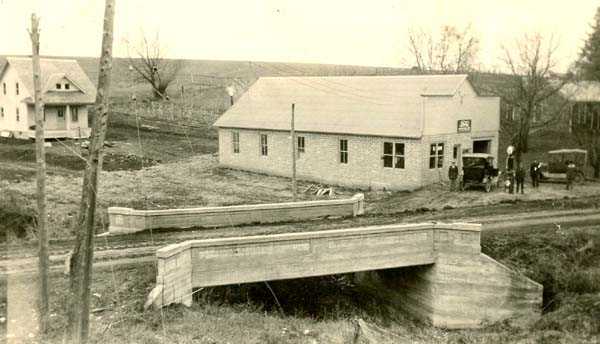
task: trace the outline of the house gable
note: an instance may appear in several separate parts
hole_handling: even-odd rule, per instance
[[[40,62],[42,86],[46,92],[44,96],[44,103],[60,105],[73,104],[81,105],[94,103],[96,95],[95,87],[79,65],[76,60],[72,60],[43,58]],[[33,94],[33,75],[31,58],[17,57],[8,57],[5,69],[9,68],[14,68],[22,81],[22,88],[28,90],[29,95]],[[27,104],[33,104],[33,99],[31,96],[24,99]],[[61,84],[61,89],[57,90],[56,84]],[[68,90],[63,89],[66,84],[68,84]]]

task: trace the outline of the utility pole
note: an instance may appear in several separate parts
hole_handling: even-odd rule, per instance
[[[39,255],[38,259],[39,265],[39,322],[40,332],[43,337],[48,328],[49,310],[48,271],[48,241],[46,223],[47,214],[46,209],[46,177],[44,125],[44,106],[42,100],[40,59],[39,54],[40,40],[39,19],[35,14],[31,14],[31,28],[29,32],[32,45],[32,65],[34,89],[35,109],[35,134],[37,175],[36,179],[37,189],[37,201],[38,215],[37,220],[39,248]]]
[[[292,103],[291,108],[291,141],[292,163],[292,187],[293,201],[296,202],[297,200],[297,193],[296,170],[296,160],[297,154],[295,128],[295,105],[296,104]]]
[[[94,227],[97,195],[98,177],[102,167],[102,153],[107,127],[109,100],[109,93],[111,81],[113,33],[115,6],[115,0],[106,0],[104,18],[98,84],[96,100],[91,112],[93,116],[93,124],[89,149],[89,154],[83,180],[82,199],[77,225],[76,240],[71,262],[70,294],[68,333],[70,343],[87,343],[89,331],[90,294],[92,274]]]

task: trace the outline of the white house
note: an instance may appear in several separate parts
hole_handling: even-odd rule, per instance
[[[381,189],[413,189],[442,180],[447,179],[447,169],[452,159],[457,159],[462,152],[490,153],[497,158],[500,122],[499,110],[500,100],[496,97],[482,97],[475,92],[466,75],[429,75],[425,76],[358,76],[336,77],[266,77],[258,79],[238,101],[215,122],[219,132],[219,160],[220,166],[285,176],[291,176],[292,162],[290,135],[291,104],[295,103],[295,127],[297,134],[297,176],[302,179],[348,186]]]
[[[42,93],[42,100],[44,104],[45,138],[84,138],[90,136],[90,129],[88,123],[88,105],[93,104],[96,96],[95,88],[76,60],[40,58]],[[0,135],[4,137],[27,138],[35,138],[35,118],[32,61],[30,57],[6,57],[6,63],[0,71]]]

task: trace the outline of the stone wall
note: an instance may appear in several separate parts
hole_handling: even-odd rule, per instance
[[[325,216],[356,216],[364,214],[364,195],[356,194],[353,198],[311,201],[232,206],[155,210],[137,210],[129,208],[108,207],[109,223],[109,234],[122,234],[138,232],[149,229],[168,228],[217,227],[256,223],[271,223],[312,219]]]

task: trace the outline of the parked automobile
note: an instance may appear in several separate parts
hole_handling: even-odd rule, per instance
[[[486,192],[490,192],[498,183],[498,169],[494,167],[494,158],[492,155],[483,153],[466,153],[462,155],[462,171],[461,190],[465,190],[472,187],[482,187]]]
[[[584,169],[587,164],[587,150],[579,149],[560,149],[558,150],[554,150],[547,152],[550,157],[549,162],[542,162],[540,169],[541,176],[540,181],[566,181],[566,175],[568,162],[575,162],[576,170],[574,181],[575,183],[579,183],[585,180],[585,174]]]

